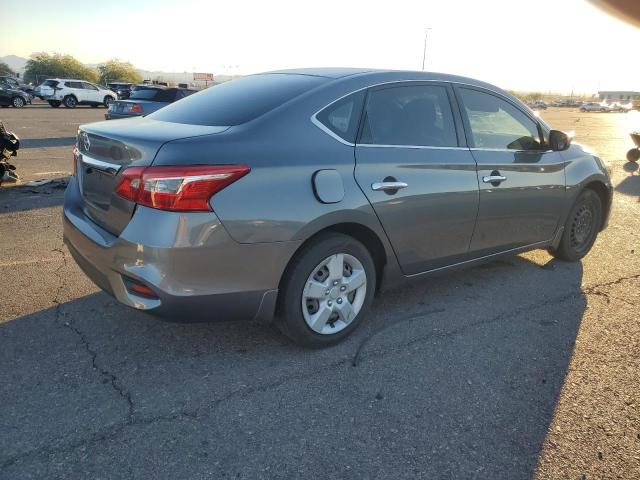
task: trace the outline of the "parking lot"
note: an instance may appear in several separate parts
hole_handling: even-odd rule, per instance
[[[294,346],[272,327],[250,323],[180,324],[164,322],[122,306],[97,288],[80,272],[62,242],[61,211],[65,180],[71,169],[71,148],[78,125],[103,119],[105,108],[54,109],[43,103],[19,109],[2,109],[0,118],[25,141],[15,163],[24,182],[47,177],[56,181],[37,187],[17,186],[0,189],[0,473],[1,479],[56,478],[288,478],[569,479],[640,478],[640,174],[624,158],[631,145],[628,132],[640,128],[640,113],[582,113],[575,109],[551,108],[541,114],[554,128],[576,131],[576,141],[593,147],[610,167],[616,190],[610,224],[584,261],[573,264],[556,261],[544,251],[536,251],[471,269],[410,284],[379,297],[364,325],[343,343],[327,350],[309,351]]]

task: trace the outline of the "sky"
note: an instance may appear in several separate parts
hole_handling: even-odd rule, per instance
[[[113,57],[128,61],[145,70],[210,72],[216,74],[246,74],[284,68],[339,66],[421,70],[425,33],[428,27],[426,69],[474,77],[509,89],[548,92],[594,92],[600,89],[640,89],[640,80],[637,53],[640,43],[640,30],[606,14],[585,0],[398,0],[379,2],[373,0],[271,1],[123,0],[96,1],[78,0],[2,0],[3,11],[29,12],[25,15],[11,15],[11,28],[0,29],[0,56],[11,54],[27,57],[37,51],[68,53],[85,63],[98,63]]]

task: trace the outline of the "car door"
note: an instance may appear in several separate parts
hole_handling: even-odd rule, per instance
[[[370,89],[367,94],[360,131],[355,150],[356,161],[355,176],[360,187],[369,200],[390,240],[403,272],[408,275],[419,273],[464,260],[468,252],[478,209],[478,189],[475,160],[463,142],[461,122],[452,91],[450,85],[433,82],[408,82],[380,86]]]
[[[82,82],[82,86],[84,90],[84,94],[86,99],[85,101],[89,102],[102,103],[104,99],[99,89],[95,86],[87,82]]]
[[[11,101],[11,97],[10,86],[6,83],[1,83],[0,81],[0,105],[10,105]]]
[[[549,149],[544,138],[545,131],[537,120],[506,97],[480,88],[455,86],[471,152],[477,163],[477,174],[480,193],[478,217],[470,249],[476,256],[534,244],[552,239],[556,232],[565,197],[565,163],[562,155]]]

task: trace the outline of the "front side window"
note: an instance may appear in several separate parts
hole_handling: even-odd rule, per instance
[[[82,86],[84,89],[97,91],[98,89],[97,87],[87,82],[83,82],[82,85]]]
[[[316,118],[327,128],[335,134],[350,143],[354,143],[358,128],[362,105],[365,95],[365,91],[360,91],[339,100],[330,105],[317,114]]]
[[[510,103],[494,95],[476,90],[461,88],[460,91],[464,108],[470,127],[473,147],[478,148],[518,150],[539,150],[543,148],[537,124],[525,114]]]
[[[411,146],[457,147],[457,139],[452,112],[446,88],[438,85],[413,85],[411,86],[400,86],[373,90],[369,93],[366,105],[365,118],[360,143],[365,144]]]

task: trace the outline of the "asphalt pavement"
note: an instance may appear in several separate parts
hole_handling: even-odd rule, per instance
[[[611,220],[588,257],[578,263],[559,262],[540,250],[397,288],[377,298],[365,323],[345,343],[319,352],[296,348],[272,327],[248,322],[170,324],[120,305],[83,276],[61,241],[61,207],[64,184],[71,166],[71,143],[78,124],[101,119],[105,109],[31,107],[1,110],[0,118],[26,140],[16,163],[24,182],[44,177],[54,181],[38,187],[19,186],[0,189],[0,479],[211,479],[237,478],[410,479],[640,479],[640,174],[623,157],[630,144],[627,134],[640,114],[582,114],[575,110],[551,109],[541,114],[557,128],[576,131],[576,140],[595,148],[611,168],[616,189]]]

